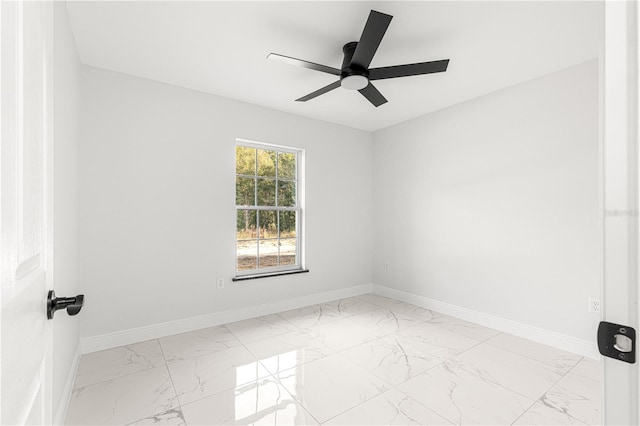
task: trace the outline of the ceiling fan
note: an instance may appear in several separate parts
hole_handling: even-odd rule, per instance
[[[392,16],[372,10],[371,11],[359,42],[349,42],[343,46],[344,57],[341,69],[331,67],[274,53],[270,53],[267,57],[280,60],[294,65],[338,76],[339,80],[298,99],[296,101],[305,102],[340,87],[350,90],[357,90],[376,107],[388,102],[370,81],[442,72],[446,71],[450,59],[376,68],[368,68],[391,21]]]

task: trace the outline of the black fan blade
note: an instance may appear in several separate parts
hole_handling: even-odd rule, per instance
[[[323,65],[290,57],[274,53],[270,53],[266,58],[277,59],[290,64],[314,70],[339,76],[342,72],[338,69]]]
[[[434,73],[443,72],[447,70],[449,59],[436,61],[410,64],[394,66],[375,68],[369,70],[369,80],[378,80],[390,78],[395,78]]]
[[[370,83],[364,88],[358,91],[366,98],[376,107],[377,107],[387,102],[386,98]]]
[[[304,102],[314,98],[328,92],[337,88],[340,87],[340,80],[330,84],[307,95],[298,99],[295,100],[298,101]]]
[[[357,65],[363,68],[368,68],[374,56],[391,21],[392,16],[371,10],[369,17],[365,25],[363,32],[354,52],[351,62],[352,65]]]

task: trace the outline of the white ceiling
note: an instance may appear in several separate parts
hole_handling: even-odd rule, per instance
[[[371,131],[377,130],[515,84],[550,73],[597,57],[602,30],[603,10],[601,2],[504,1],[494,2],[475,1],[373,2],[144,2],[69,2],[68,9],[81,61],[86,64],[248,102],[279,110]],[[266,59],[268,53],[273,52],[339,68],[342,61],[342,47],[346,42],[358,40],[371,9],[393,15],[393,20],[371,65],[376,67],[451,58],[447,73],[375,81],[376,85],[389,102],[376,109],[359,93],[340,88],[305,103],[293,101],[336,80],[334,76]]]

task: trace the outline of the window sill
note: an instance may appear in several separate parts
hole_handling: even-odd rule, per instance
[[[260,274],[249,275],[241,276],[237,276],[232,278],[233,282],[250,280],[264,278],[289,275],[304,273],[310,272],[308,269],[300,269],[298,270],[282,271]]]

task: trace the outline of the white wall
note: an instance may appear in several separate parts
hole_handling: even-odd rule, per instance
[[[599,297],[600,281],[598,188],[597,63],[592,61],[371,134],[160,83],[90,67],[82,66],[83,97],[82,142],[80,154],[81,274],[87,296],[82,335],[90,337],[375,282],[381,285],[592,342],[598,316],[587,313],[587,297]],[[234,146],[236,137],[304,148],[307,153],[307,274],[234,283]],[[216,291],[215,278],[224,276],[227,288]]]
[[[86,287],[87,302],[82,334],[88,337],[149,325],[370,283],[372,279],[372,139],[369,133],[288,114],[248,104],[95,68],[83,67],[83,109],[80,181],[82,265],[81,275]],[[307,266],[311,273],[232,283],[235,265],[235,175],[235,138],[241,138],[302,148],[306,149],[306,230]],[[218,276],[226,278],[226,288],[216,290],[215,281]]]
[[[54,229],[53,286],[58,296],[73,296],[83,292],[79,278],[78,217],[78,153],[80,122],[80,64],[66,9],[65,2],[54,2],[54,9]],[[59,312],[55,317],[53,324],[53,400],[54,418],[60,421],[66,408],[69,377],[73,377],[74,361],[80,338],[80,325],[84,312],[80,316],[70,317],[64,312]]]
[[[598,186],[598,72],[595,60],[464,103],[374,133],[374,283],[384,286],[593,342],[598,316],[587,312],[587,297],[599,297],[601,276]],[[385,272],[384,263],[390,263],[391,269]]]

